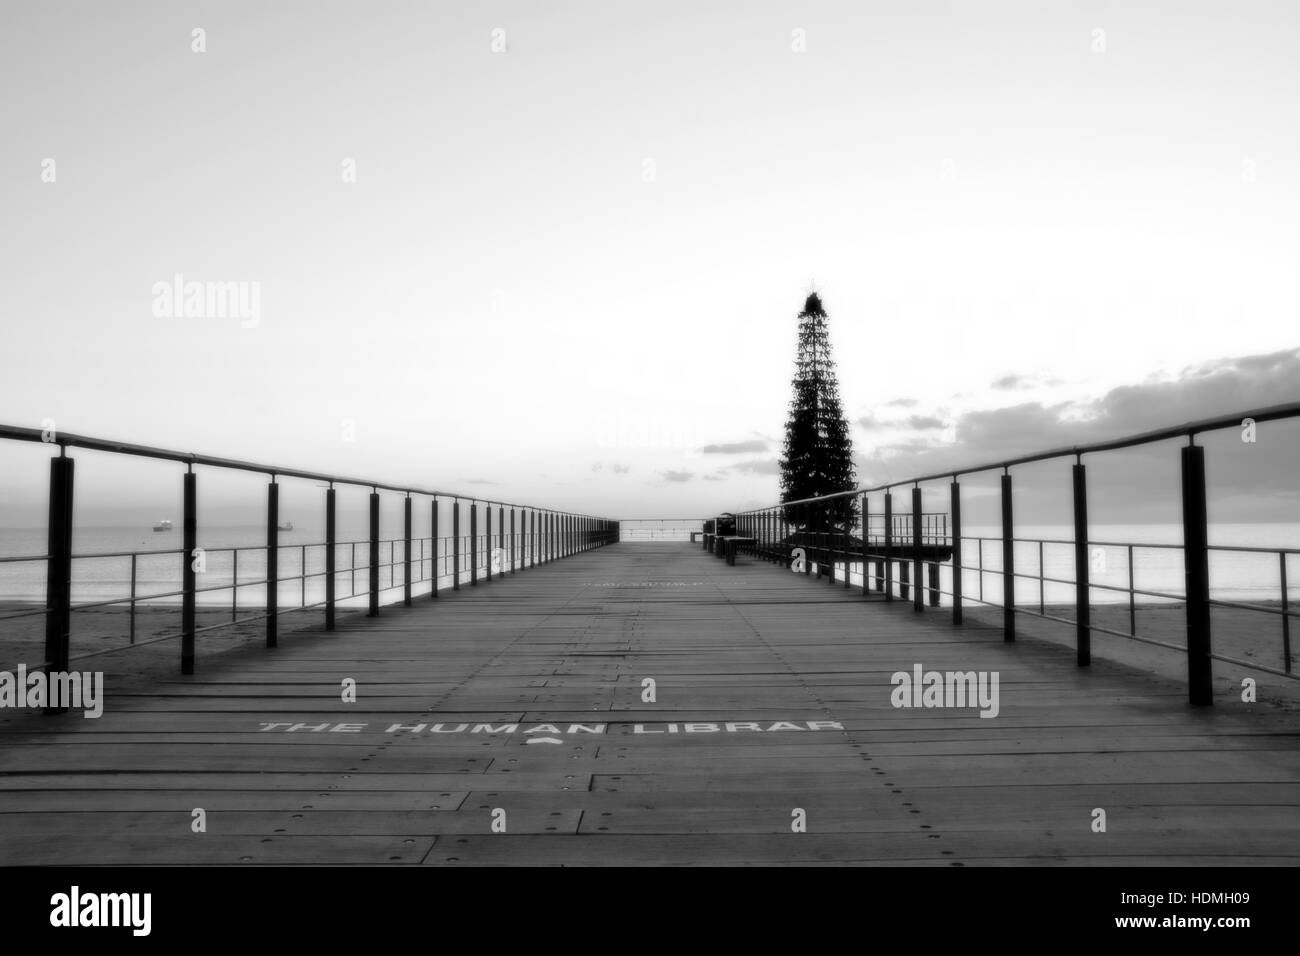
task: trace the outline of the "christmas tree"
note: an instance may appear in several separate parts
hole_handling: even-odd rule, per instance
[[[812,293],[806,299],[804,310],[799,316],[798,341],[792,400],[786,430],[784,453],[781,463],[782,502],[821,496],[853,489],[855,479],[849,426],[842,411],[827,329],[828,318],[818,294]],[[800,509],[787,509],[787,519],[809,530],[840,531],[851,528],[856,512],[854,495]]]

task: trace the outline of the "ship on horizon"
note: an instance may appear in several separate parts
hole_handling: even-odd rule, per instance
[[[165,519],[161,519],[158,524],[153,527],[153,532],[168,532],[172,530],[172,521]]]

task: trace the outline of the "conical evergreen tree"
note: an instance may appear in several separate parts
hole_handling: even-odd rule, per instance
[[[828,318],[818,294],[812,293],[807,297],[804,310],[799,316],[798,342],[792,399],[781,466],[782,501],[798,500],[853,489],[855,479],[849,425],[843,415],[827,330]],[[794,509],[788,509],[787,519],[818,530],[844,529],[847,522],[851,526],[856,510],[854,496],[829,502],[818,508],[806,508],[796,515]]]

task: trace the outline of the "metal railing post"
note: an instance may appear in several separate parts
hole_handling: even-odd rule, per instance
[[[862,564],[862,593],[864,597],[869,595],[870,591],[869,554],[869,497],[864,493],[861,498],[861,506],[862,522],[861,526],[862,536],[861,550]]]
[[[914,485],[912,490],[913,560],[913,576],[914,580],[913,595],[913,608],[915,612],[920,612],[924,609],[922,543],[923,539],[922,528],[922,493],[919,485]]]
[[[1279,551],[1279,562],[1281,599],[1284,670],[1287,674],[1292,674],[1291,646],[1289,616],[1290,618],[1288,587],[1287,567],[1286,563],[1287,555],[1285,551]]]
[[[453,567],[453,590],[460,591],[460,509],[459,498],[452,498],[452,519]]]
[[[377,616],[379,612],[379,557],[380,535],[380,499],[377,490],[372,490],[369,499],[369,588],[368,616]]]
[[[1088,525],[1086,483],[1086,467],[1079,457],[1072,467],[1073,488],[1076,579],[1076,630],[1077,666],[1090,666],[1090,563],[1088,549]]]
[[[439,529],[439,502],[435,495],[431,502],[431,528],[432,548],[431,571],[431,591],[430,600],[438,599],[439,584],[439,566],[440,552]]]
[[[273,473],[267,489],[266,606],[266,647],[271,648],[278,646],[278,518],[279,486]]]
[[[51,459],[47,567],[47,599],[45,649],[45,672],[48,677],[68,670],[70,651],[71,579],[74,465],[72,459],[66,457],[66,446],[60,446],[60,456]],[[49,706],[48,698],[45,714],[64,713],[68,708]],[[18,692],[25,693],[26,687]]]
[[[516,571],[516,559],[519,543],[516,538],[516,509],[512,506],[510,513],[510,573],[513,575]]]
[[[477,515],[477,501],[470,501],[470,540],[468,552],[470,559],[470,586],[477,586],[478,570],[477,560],[478,556]]]
[[[492,532],[493,528],[491,503],[485,503],[485,544],[486,566],[485,579],[489,584],[492,579]]]
[[[950,508],[952,515],[952,583],[953,625],[963,624],[963,577],[961,529],[961,504],[960,485],[955,476],[950,485]]]
[[[130,594],[129,617],[129,642],[134,645],[136,633],[136,595],[137,573],[137,555],[134,551],[131,555],[130,570]],[[236,593],[233,587],[231,593]]]
[[[183,477],[182,527],[183,531],[182,572],[181,674],[193,675],[195,667],[196,589],[197,511],[196,477],[191,468]]]
[[[332,485],[326,490],[325,511],[325,629],[330,632],[336,629],[336,541],[337,534],[336,513],[336,491]]]
[[[1003,559],[1003,627],[1004,641],[1011,642],[1015,640],[1015,593],[1014,564],[1014,544],[1012,498],[1012,478],[1007,470],[1001,477],[1001,496]]]
[[[412,559],[411,555],[412,547],[412,500],[408,492],[404,500],[403,526],[404,530],[404,587],[403,600],[404,606],[411,606],[412,600]]]
[[[892,560],[893,520],[892,505],[892,490],[886,490],[884,508],[884,589],[885,599],[888,603],[893,601]]]
[[[1191,444],[1182,448],[1182,491],[1186,588],[1187,660],[1190,704],[1207,707],[1213,703],[1208,560],[1208,516],[1206,498],[1204,447]]]

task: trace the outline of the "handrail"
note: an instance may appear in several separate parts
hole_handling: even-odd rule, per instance
[[[0,438],[63,446],[77,447],[132,456],[171,461],[192,466],[198,465],[265,474],[272,477],[285,477],[396,492],[404,494],[480,502],[486,504],[555,511],[526,503],[505,501],[461,493],[422,488],[411,485],[398,485],[367,479],[347,477],[286,467],[108,440],[61,432],[46,440],[43,429],[0,424]],[[574,512],[563,512],[579,517],[593,518],[598,516]]]
[[[812,503],[933,481],[1006,468],[1063,457],[1079,457],[1083,455],[1132,447],[1182,437],[1193,439],[1198,434],[1230,427],[1240,427],[1246,418],[1258,423],[1295,417],[1300,417],[1300,403],[1289,403],[1184,424],[1179,426],[1141,433],[1108,441],[1059,448],[991,463],[954,469],[869,487],[863,486],[848,490],[819,496],[780,502],[782,506]],[[765,509],[752,509],[735,514],[753,514]]]

